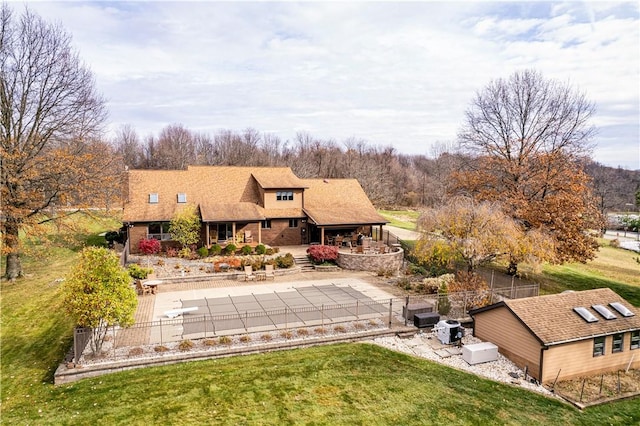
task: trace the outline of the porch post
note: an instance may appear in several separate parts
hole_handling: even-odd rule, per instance
[[[206,229],[206,244],[207,248],[210,248],[210,235],[209,226],[209,222],[207,222],[205,223]]]
[[[236,223],[234,222],[232,222],[232,233],[233,243],[236,244]]]
[[[261,244],[262,244],[261,239],[262,221],[258,222],[258,243]]]
[[[320,244],[323,245],[325,245],[325,238],[324,227],[320,227],[321,231],[321,240]]]
[[[383,241],[384,240],[383,235],[383,225],[381,224],[379,228],[379,241]]]

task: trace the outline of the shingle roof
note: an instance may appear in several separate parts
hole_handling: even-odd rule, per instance
[[[356,179],[304,179],[303,181],[308,187],[304,193],[304,211],[315,225],[362,224],[384,224],[389,223],[385,218],[379,215]]]
[[[334,180],[298,179],[288,167],[231,167],[191,166],[186,170],[128,170],[129,198],[124,207],[123,222],[141,222],[170,221],[178,207],[177,194],[186,193],[188,203],[200,206],[203,221],[254,221],[275,218],[301,218],[308,214],[314,223],[321,225],[346,224],[371,224],[388,223],[378,214],[356,179]],[[265,189],[304,189],[304,209],[263,209],[260,191],[261,187]],[[149,203],[149,195],[153,193],[158,194],[159,203]]]
[[[505,306],[524,323],[529,330],[545,345],[551,345],[603,335],[640,329],[640,311],[634,307],[615,292],[608,288],[599,289],[540,296],[520,299],[508,300],[480,309],[471,312],[472,316],[501,306]],[[590,307],[598,304],[604,305],[616,315],[616,319],[607,320]],[[599,321],[588,323],[572,309],[576,307],[583,307],[588,309]],[[617,302],[622,304],[636,315],[629,317],[624,317],[608,305],[612,302]]]

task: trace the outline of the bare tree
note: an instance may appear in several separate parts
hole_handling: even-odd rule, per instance
[[[1,193],[4,219],[1,226],[4,248],[7,257],[5,277],[12,279],[21,276],[19,232],[38,220],[38,215],[56,201],[64,202],[70,194],[81,192],[88,181],[95,180],[108,165],[93,158],[91,147],[106,117],[105,102],[96,92],[92,71],[84,66],[71,45],[71,36],[58,25],[49,24],[27,9],[17,19],[7,4],[3,3],[0,12],[0,135],[2,161]]]
[[[535,228],[553,237],[555,245],[555,261],[562,262],[571,260],[586,261],[594,256],[598,246],[597,241],[584,231],[588,229],[600,229],[601,217],[591,194],[589,178],[583,171],[584,158],[592,152],[591,140],[596,130],[590,123],[595,107],[583,95],[568,85],[545,79],[536,71],[527,70],[513,74],[509,79],[500,79],[492,82],[476,96],[466,114],[466,122],[459,135],[462,147],[475,158],[467,164],[467,168],[457,175],[457,188],[481,200],[502,201],[512,217],[527,231]],[[509,269],[515,272],[517,265],[512,264]]]

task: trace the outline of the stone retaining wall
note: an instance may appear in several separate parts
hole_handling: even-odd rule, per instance
[[[399,251],[383,254],[361,254],[340,252],[337,261],[338,266],[344,269],[353,270],[376,272],[380,270],[392,270],[396,272],[402,267],[404,254],[403,250],[401,248]]]

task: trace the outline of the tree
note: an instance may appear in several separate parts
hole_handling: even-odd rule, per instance
[[[77,325],[92,328],[92,334],[90,343],[93,354],[98,356],[102,351],[102,347],[108,328],[115,325],[127,327],[134,323],[134,316],[137,306],[137,299],[135,291],[131,285],[131,278],[126,270],[120,266],[119,259],[116,253],[105,248],[93,247],[87,247],[81,252],[79,261],[74,267],[62,286],[62,291],[66,310],[75,320]]]
[[[500,79],[490,83],[486,88],[477,94],[466,114],[466,122],[459,135],[462,148],[474,157],[464,169],[454,175],[457,191],[471,195],[481,201],[502,201],[508,213],[525,232],[535,229],[553,238],[554,262],[585,261],[594,257],[598,247],[595,237],[588,233],[588,229],[601,229],[603,221],[590,189],[590,179],[583,170],[584,159],[591,153],[590,141],[596,131],[589,122],[594,112],[594,105],[568,85],[545,79],[538,72],[527,70],[513,74],[509,79]],[[512,264],[510,270],[515,272],[518,264]]]
[[[190,204],[188,204],[176,213],[170,222],[169,231],[172,239],[179,242],[185,248],[198,242],[200,238],[200,234],[201,224],[196,207]]]
[[[527,241],[526,236],[512,219],[502,211],[500,205],[496,203],[484,202],[479,203],[468,197],[454,197],[444,206],[428,210],[419,218],[418,225],[422,235],[416,245],[415,251],[417,258],[432,259],[435,252],[443,253],[443,244],[447,246],[447,251],[453,253],[455,257],[465,264],[468,272],[474,272],[477,267],[509,254],[517,247],[524,247]],[[534,252],[534,248],[530,248],[529,252]]]
[[[22,276],[19,233],[42,221],[41,212],[58,204],[76,203],[87,200],[88,191],[99,191],[110,183],[104,177],[104,172],[110,168],[111,155],[105,155],[104,146],[96,139],[106,116],[104,101],[96,92],[92,73],[82,63],[71,47],[71,38],[60,26],[48,24],[27,9],[17,20],[8,5],[3,2],[0,12],[0,150],[2,165],[0,188],[3,218],[0,229],[3,237],[3,255],[7,255],[5,277],[12,279]]]

